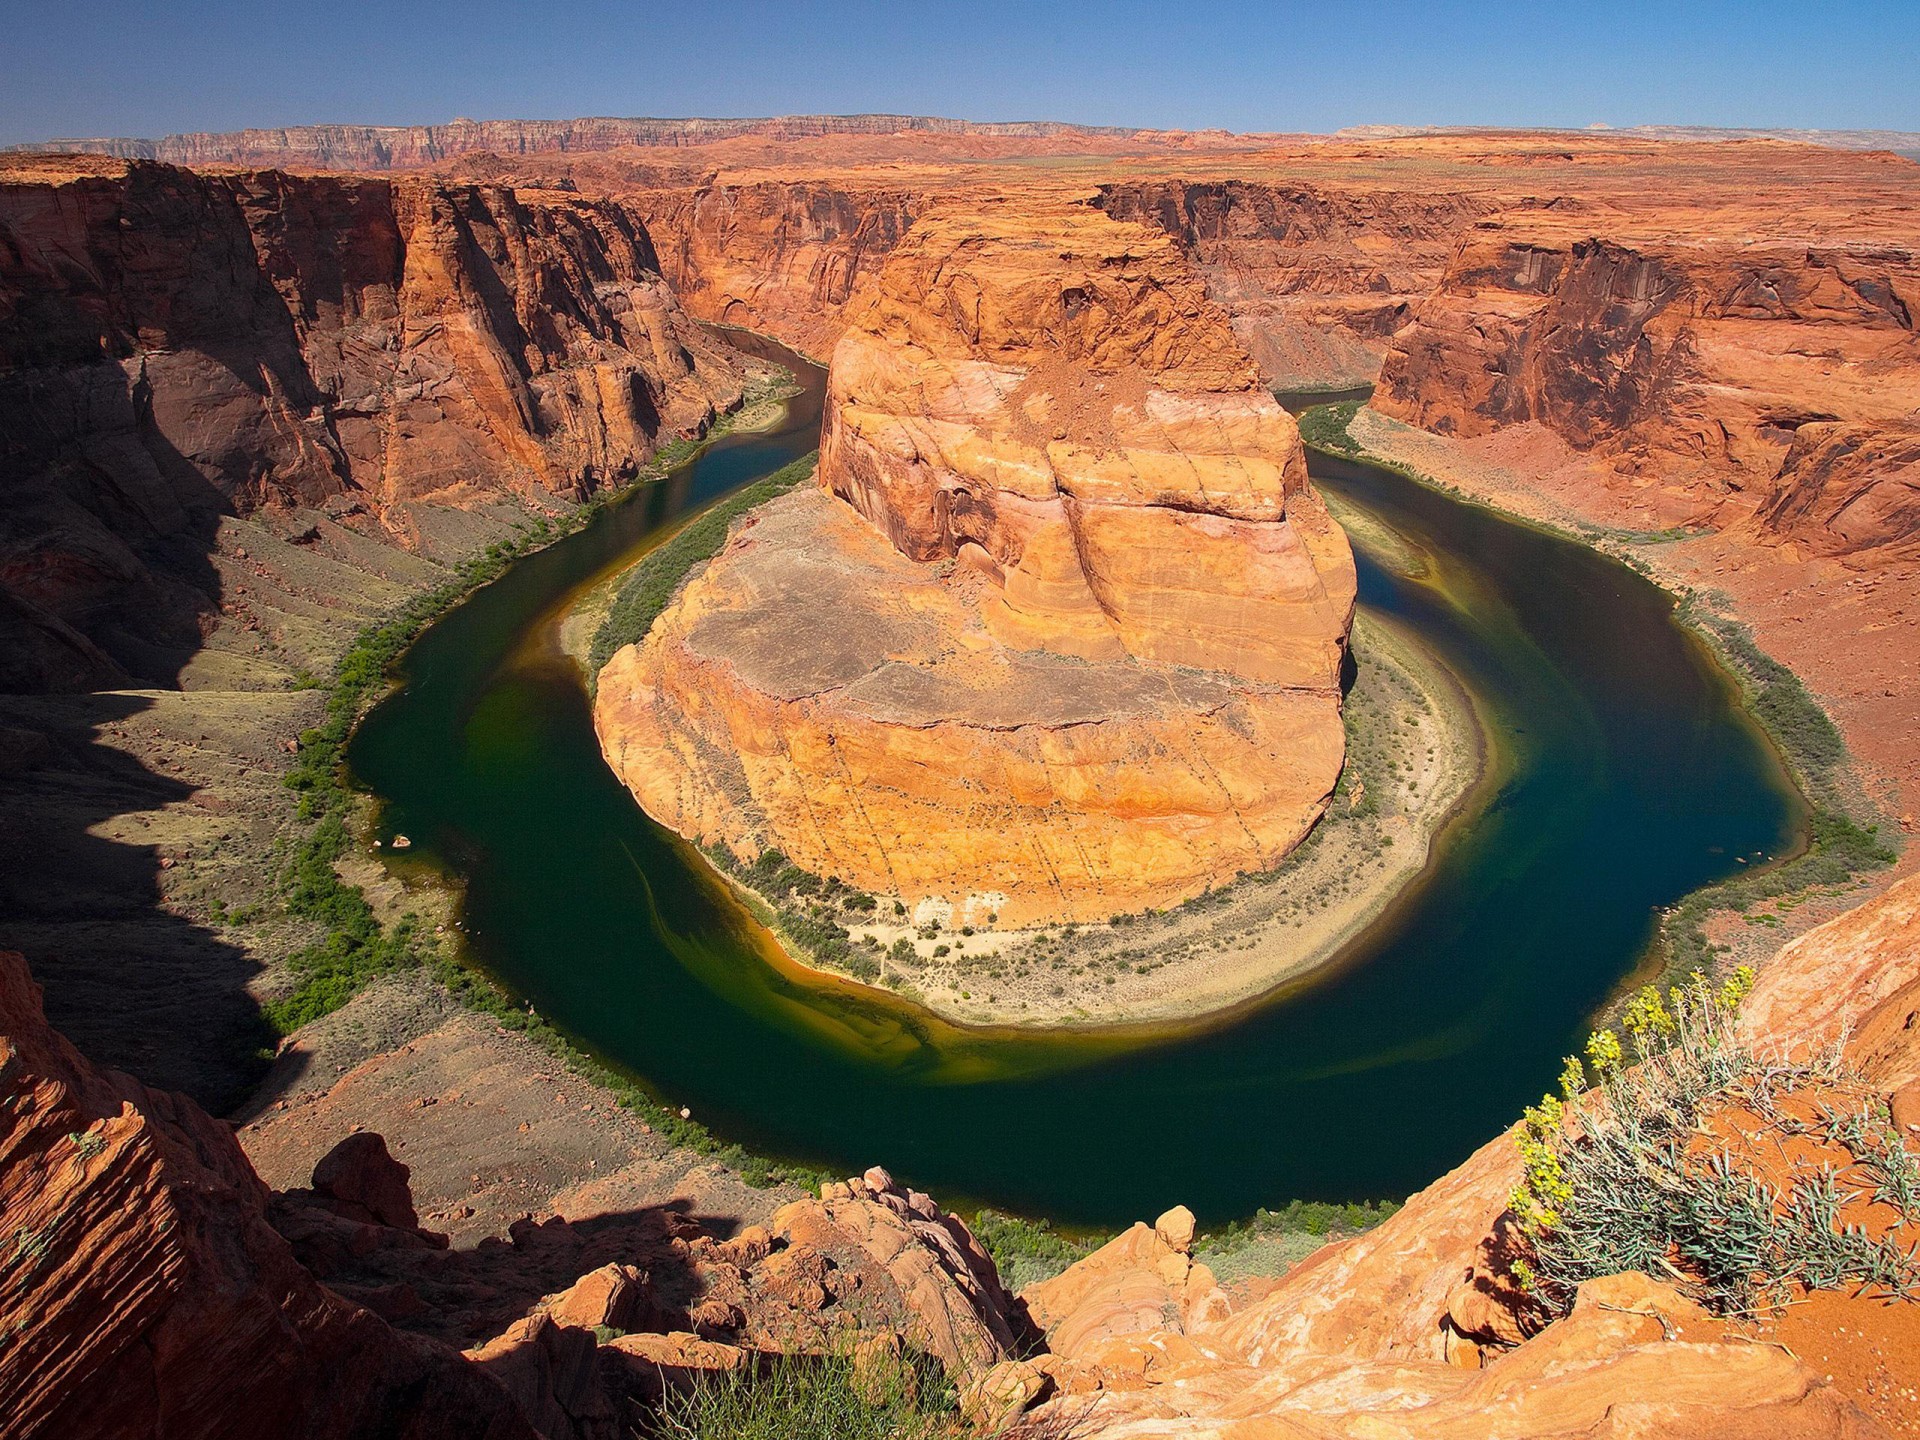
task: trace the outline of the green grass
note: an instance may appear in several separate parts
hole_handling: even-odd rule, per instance
[[[626,577],[607,616],[592,639],[586,668],[593,684],[611,656],[626,645],[640,642],[693,568],[711,559],[723,547],[732,522],[753,508],[791,490],[811,476],[818,457],[812,453],[744,489],[699,515],[638,563]]]
[[[953,1392],[933,1365],[905,1359],[880,1359],[862,1362],[846,1355],[778,1355],[731,1370],[703,1373],[685,1391],[669,1392],[646,1434],[662,1440],[936,1440],[965,1433]]]
[[[1305,410],[1297,419],[1302,442],[1310,447],[1352,458],[1358,458],[1363,454],[1362,447],[1349,435],[1348,428],[1364,402],[1356,400],[1333,404],[1313,406]]]
[[[983,1208],[974,1215],[970,1228],[991,1257],[1006,1289],[1017,1293],[1029,1285],[1054,1277],[1107,1242],[1112,1236],[1068,1236],[1059,1232],[1046,1220],[1030,1220]]]

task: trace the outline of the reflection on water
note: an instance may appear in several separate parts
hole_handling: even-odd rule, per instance
[[[1422,884],[1331,970],[1269,1004],[1185,1033],[1024,1034],[960,1029],[886,995],[794,967],[691,848],[646,820],[600,759],[579,677],[550,642],[556,607],[704,503],[814,447],[821,374],[806,366],[811,386],[780,433],[729,438],[677,476],[511,571],[433,627],[403,661],[404,687],[370,716],[353,746],[352,764],[427,858],[465,880],[472,957],[603,1057],[624,1066],[734,1140],[853,1172],[879,1161],[923,1188],[1090,1224],[1126,1221],[1183,1201],[1214,1222],[1293,1198],[1401,1197],[1459,1161],[1548,1086],[1588,1018],[1646,945],[1656,907],[1792,840],[1803,817],[1785,776],[1702,648],[1674,623],[1667,598],[1640,577],[1592,552],[1360,464],[1314,459],[1314,473],[1355,534],[1363,604],[1421,637],[1473,692],[1491,736],[1493,777],[1481,799],[1447,833]]]

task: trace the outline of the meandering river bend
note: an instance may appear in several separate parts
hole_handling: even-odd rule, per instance
[[[1355,519],[1361,602],[1415,632],[1476,698],[1491,746],[1489,780],[1439,840],[1425,876],[1331,968],[1292,990],[1210,1026],[1156,1034],[992,1033],[954,1029],[888,996],[805,974],[786,963],[694,852],[645,818],[601,761],[579,672],[557,646],[557,619],[574,596],[700,507],[814,448],[823,372],[769,344],[808,384],[779,431],[725,438],[672,477],[605,511],[581,532],[521,561],[430,628],[399,663],[399,688],[368,715],[350,750],[354,775],[384,803],[383,829],[414,838],[405,866],[443,871],[462,886],[470,957],[598,1055],[625,1068],[725,1136],[766,1152],[853,1172],[877,1162],[952,1204],[974,1199],[1075,1224],[1116,1225],[1184,1201],[1213,1223],[1292,1199],[1401,1198],[1457,1163],[1547,1088],[1593,1014],[1646,949],[1659,906],[1795,844],[1805,812],[1776,756],[1703,646],[1674,620],[1669,597],[1629,569],[1594,552],[1369,466],[1313,457],[1316,482]]]

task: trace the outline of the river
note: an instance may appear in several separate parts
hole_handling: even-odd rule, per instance
[[[1383,920],[1315,980],[1210,1026],[1158,1033],[1080,1035],[961,1031],[893,998],[786,966],[696,853],[647,820],[601,761],[579,672],[557,646],[557,620],[574,596],[708,502],[814,448],[823,373],[767,343],[808,382],[778,431],[725,438],[670,478],[605,511],[581,532],[521,561],[432,626],[399,662],[399,687],[367,716],[349,752],[353,774],[383,802],[382,831],[414,838],[403,870],[441,872],[461,885],[469,958],[578,1039],[723,1135],[761,1151],[853,1173],[877,1162],[949,1203],[984,1202],[1073,1224],[1116,1225],[1183,1202],[1212,1224],[1293,1199],[1402,1198],[1461,1160],[1548,1088],[1593,1015],[1645,952],[1660,906],[1796,843],[1805,809],[1731,682],[1653,584],[1599,553],[1370,466],[1313,457],[1315,480],[1355,521],[1361,603],[1411,629],[1475,696],[1490,738],[1490,780],[1441,837],[1427,871]]]

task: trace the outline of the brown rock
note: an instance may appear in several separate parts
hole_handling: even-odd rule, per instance
[[[1047,1387],[1048,1379],[1032,1361],[1008,1360],[993,1366],[968,1384],[960,1393],[959,1404],[962,1412],[975,1427],[990,1434],[1001,1432],[1036,1401]]]
[[[316,1195],[332,1203],[331,1207],[345,1217],[400,1229],[416,1229],[419,1222],[411,1198],[409,1169],[390,1155],[383,1137],[370,1131],[347,1135],[316,1164],[311,1183]]]
[[[632,1265],[610,1262],[582,1277],[548,1304],[547,1311],[559,1325],[594,1329],[602,1326],[617,1329],[630,1329],[645,1301],[647,1273]]]
[[[805,1267],[824,1264],[833,1277],[836,1310],[810,1316],[815,1326],[851,1323],[858,1333],[896,1333],[908,1346],[939,1361],[953,1377],[966,1377],[1011,1356],[1020,1339],[1010,1302],[984,1249],[959,1218],[936,1210],[932,1219],[881,1203],[896,1192],[874,1197],[861,1185],[860,1193],[792,1203],[775,1214],[771,1233],[788,1247],[760,1268],[785,1283],[820,1282]]]
[[[84,687],[126,678],[95,642],[131,658],[122,633],[174,654],[198,648],[201,618],[232,602],[202,571],[162,557],[198,543],[217,515],[291,506],[365,505],[390,538],[421,548],[426,511],[516,498],[543,505],[579,498],[643,464],[662,435],[699,430],[740,392],[738,358],[690,324],[659,275],[645,235],[618,206],[555,193],[424,181],[233,172],[209,176],[149,163],[12,160],[0,176],[0,425],[13,444],[8,463],[16,504],[6,540],[32,563],[10,567],[0,603],[12,688]]]
[[[1177,1206],[1160,1215],[1154,1226],[1156,1236],[1169,1248],[1183,1255],[1191,1253],[1195,1230],[1195,1216],[1186,1206]]]
[[[0,1281],[0,1411],[10,1440],[149,1440],[163,1423],[193,1434],[266,1434],[310,1440],[382,1435],[418,1440],[534,1438],[533,1428],[498,1384],[445,1348],[401,1332],[317,1284],[266,1220],[267,1194],[227,1128],[188,1101],[94,1067],[45,1024],[37,991],[19,955],[0,952],[0,1089],[7,1119],[0,1131],[0,1222],[11,1258]]]

